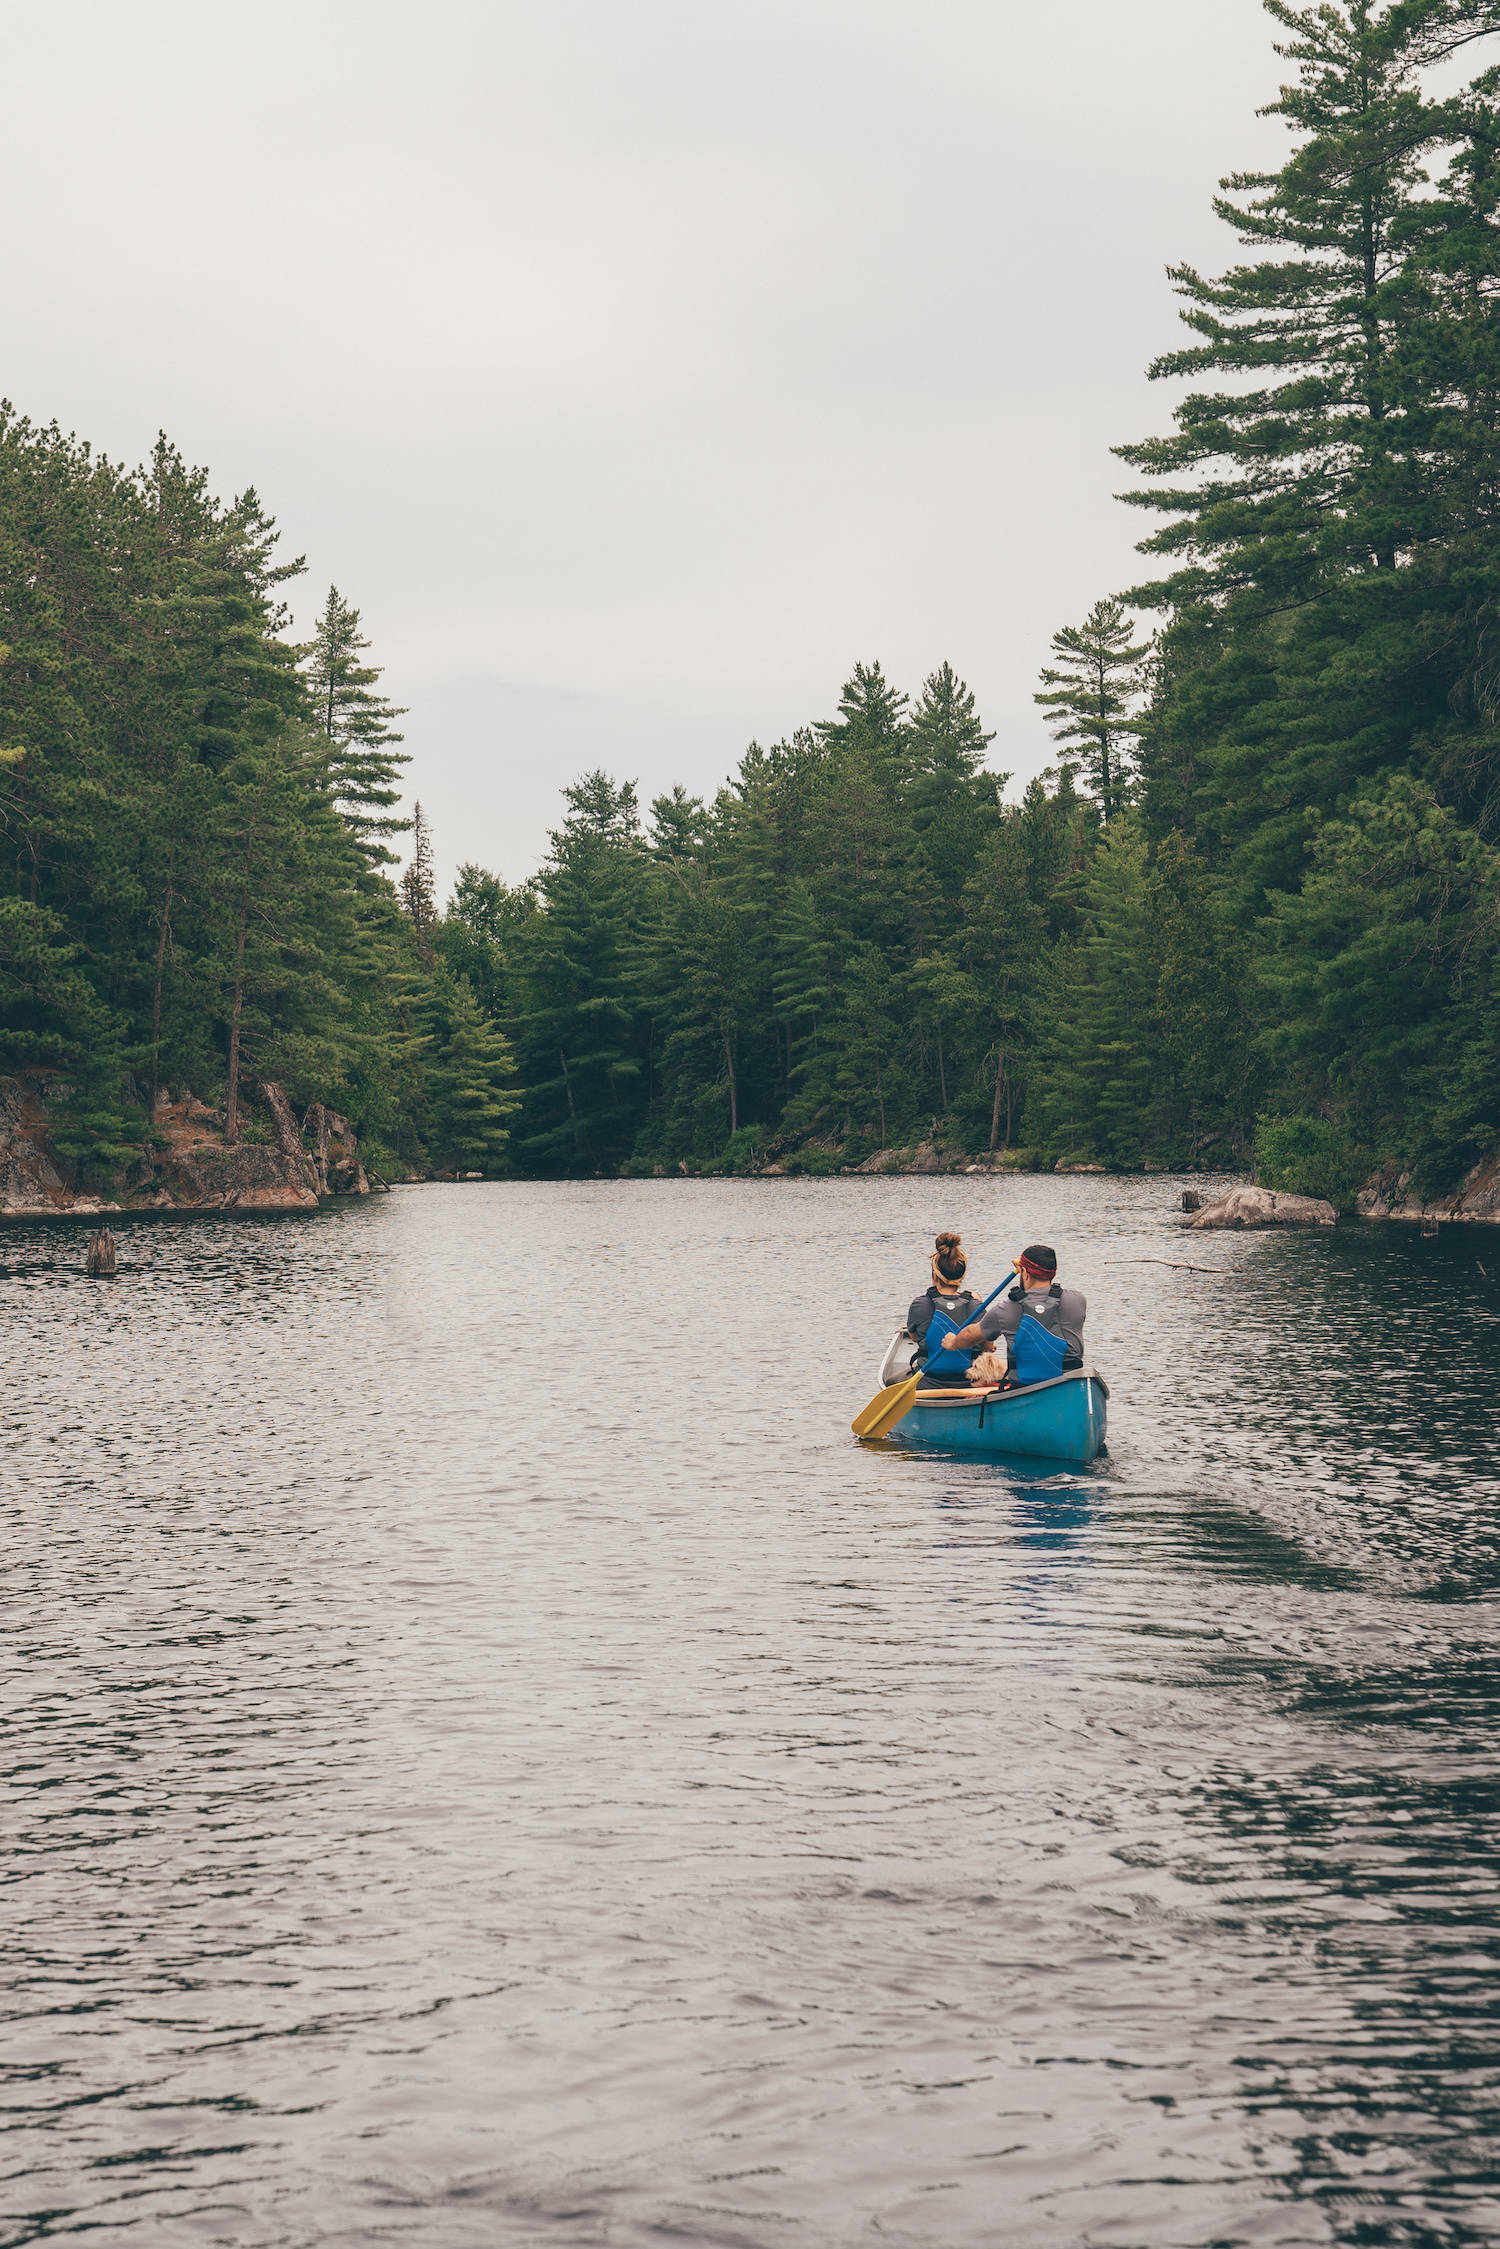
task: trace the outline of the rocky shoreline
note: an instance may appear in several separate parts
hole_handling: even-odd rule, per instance
[[[300,1126],[281,1087],[271,1081],[247,1082],[242,1088],[243,1131],[233,1144],[225,1138],[225,1117],[187,1093],[157,1097],[151,1141],[107,1195],[82,1189],[52,1145],[59,1112],[71,1093],[70,1084],[55,1072],[36,1070],[0,1078],[0,1217],[99,1216],[135,1212],[234,1213],[308,1212],[332,1195],[366,1195],[372,1190],[353,1128],[346,1118],[320,1103],[311,1104]]]
[[[53,1135],[73,1089],[58,1071],[35,1069],[0,1078],[0,1217],[93,1217],[146,1212],[205,1214],[311,1212],[331,1197],[369,1195],[373,1185],[350,1120],[322,1102],[312,1102],[299,1122],[281,1086],[270,1080],[242,1082],[240,1136],[232,1145],[225,1137],[225,1115],[184,1090],[158,1095],[150,1143],[106,1194],[83,1189],[53,1146]],[[1061,1160],[1041,1167],[1015,1150],[978,1154],[928,1139],[906,1148],[880,1150],[856,1164],[841,1165],[836,1147],[810,1144],[818,1160],[808,1165],[805,1151],[755,1166],[750,1177],[832,1176],[837,1177],[1108,1176],[1102,1162]],[[1388,1170],[1375,1174],[1356,1197],[1358,1217],[1424,1224],[1500,1223],[1500,1156],[1498,1152],[1480,1164],[1447,1196],[1426,1200],[1413,1193],[1410,1175]],[[1335,1224],[1334,1206],[1245,1184],[1183,1222],[1201,1228]],[[1146,1174],[1167,1168],[1148,1163]]]
[[[1500,1156],[1500,1151],[1474,1167],[1454,1191],[1439,1198],[1423,1199],[1411,1193],[1411,1176],[1390,1170],[1375,1173],[1358,1194],[1355,1211],[1364,1218],[1425,1223],[1500,1223]],[[830,1175],[845,1177],[909,1177],[995,1175],[1108,1176],[1110,1167],[1096,1161],[1063,1160],[1039,1166],[1012,1151],[978,1155],[940,1146],[928,1139],[910,1148],[881,1150],[857,1164],[839,1168]],[[1241,1198],[1228,1218],[1194,1221],[1211,1225],[1334,1224],[1333,1205],[1251,1187],[1248,1183],[1233,1192]],[[801,1166],[774,1161],[756,1169],[757,1177],[786,1177]],[[1142,1168],[1145,1175],[1164,1171],[1164,1165],[1149,1163]],[[1258,1198],[1264,1208],[1252,1209]],[[1220,1176],[1226,1167],[1213,1166]]]

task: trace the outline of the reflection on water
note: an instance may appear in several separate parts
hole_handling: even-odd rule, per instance
[[[1173,1182],[978,1180],[425,1187],[302,1222],[122,1223],[120,1280],[85,1283],[79,1230],[13,1227],[0,1244],[10,1379],[5,1391],[5,2154],[0,2239],[228,2243],[931,2245],[1481,2244],[1500,2233],[1495,2135],[1500,1477],[1494,1405],[1500,1260],[1475,1234],[1193,1237],[1198,1274],[1174,1270]],[[1081,1472],[853,1444],[846,1425],[942,1223],[999,1275],[1018,1241],[1052,1238],[1090,1299],[1090,1348],[1111,1379],[1110,1457]]]

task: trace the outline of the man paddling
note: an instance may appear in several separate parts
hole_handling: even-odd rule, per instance
[[[1035,1243],[1022,1252],[1018,1262],[1019,1284],[979,1319],[951,1338],[952,1352],[977,1351],[1004,1337],[1013,1369],[1015,1363],[1015,1342],[1023,1320],[1029,1315],[1064,1346],[1060,1372],[1083,1365],[1082,1333],[1087,1311],[1086,1297],[1077,1290],[1062,1287],[1056,1280],[1057,1256],[1051,1247]]]

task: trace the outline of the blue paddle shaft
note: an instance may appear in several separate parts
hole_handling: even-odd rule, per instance
[[[961,1324],[965,1327],[980,1319],[989,1307],[1017,1277],[1017,1268],[1013,1268],[1010,1274]],[[948,1314],[934,1315],[949,1320],[949,1336],[962,1332],[962,1327],[953,1324]],[[929,1348],[928,1358],[939,1355]],[[947,1349],[947,1343],[945,1338],[939,1349]],[[928,1335],[932,1331],[929,1325]]]

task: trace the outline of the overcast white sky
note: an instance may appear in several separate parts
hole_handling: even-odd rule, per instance
[[[2,389],[24,410],[137,460],[162,426],[226,493],[253,482],[311,568],[299,606],[310,614],[331,580],[361,607],[390,693],[411,706],[412,787],[433,815],[442,870],[472,856],[515,881],[537,863],[563,782],[594,763],[639,779],[644,799],[678,779],[707,792],[758,739],[828,713],[855,658],[877,658],[908,687],[947,657],[978,691],[999,766],[1024,776],[1048,759],[1031,693],[1050,633],[1135,576],[1140,520],[1110,497],[1126,478],[1108,446],[1166,424],[1172,396],[1142,370],[1178,334],[1167,261],[1228,262],[1235,244],[1209,210],[1219,174],[1279,156],[1284,129],[1253,116],[1284,75],[1258,0],[431,0],[422,8],[379,0],[53,0],[0,17]]]

